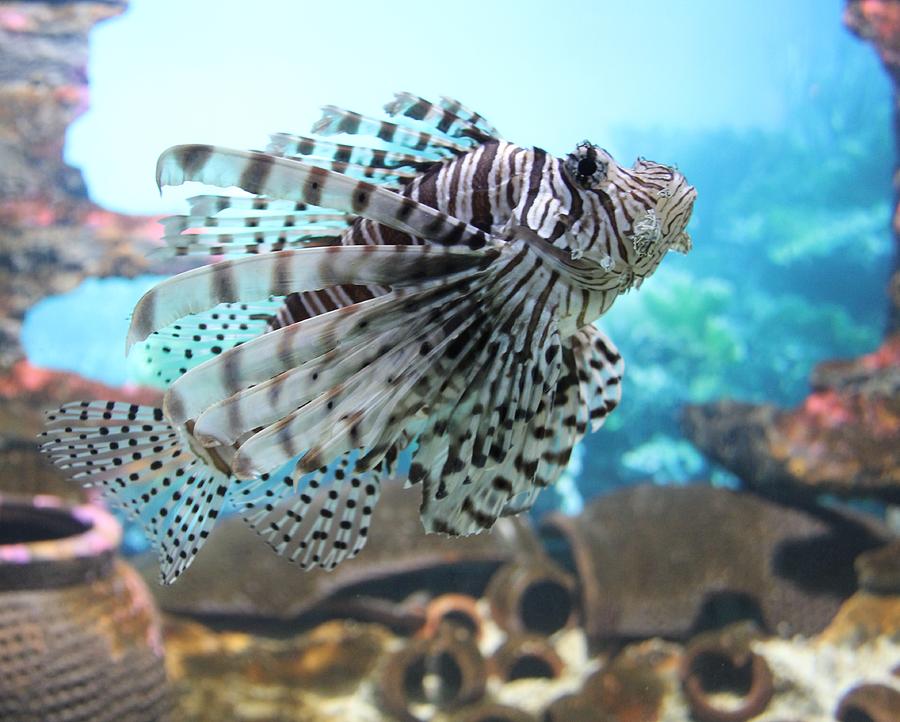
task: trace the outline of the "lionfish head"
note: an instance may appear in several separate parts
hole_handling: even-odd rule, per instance
[[[692,241],[686,229],[691,217],[694,202],[697,195],[696,190],[676,168],[640,158],[632,165],[632,172],[643,179],[663,186],[658,192],[658,203],[653,211],[658,229],[654,246],[660,257],[667,249],[682,253],[688,253],[692,247]]]
[[[634,251],[634,259],[629,265],[627,276],[636,283],[653,273],[668,250],[686,253],[691,249],[691,239],[686,230],[696,197],[696,191],[676,168],[640,158],[628,169],[619,165],[605,149],[583,140],[563,161],[567,172],[584,191],[604,194],[614,203],[627,203],[623,196],[630,187],[634,192],[632,201],[638,201],[643,208],[621,240],[630,242]],[[600,264],[607,268],[604,262],[611,263],[610,258],[600,258]],[[647,202],[648,189],[653,189],[649,206]],[[633,216],[635,206],[630,209]]]

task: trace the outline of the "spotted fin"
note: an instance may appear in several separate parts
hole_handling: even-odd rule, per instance
[[[48,414],[46,429],[41,435],[45,440],[41,448],[57,466],[68,471],[73,479],[87,486],[98,486],[109,502],[143,525],[149,539],[158,550],[163,584],[170,584],[189,566],[207,538],[227,496],[230,483],[226,475],[202,461],[182,445],[179,435],[165,420],[161,409],[113,402],[72,402]]]
[[[361,474],[354,472],[351,465],[358,454],[349,452],[312,474],[304,475],[295,469],[294,473],[250,482],[240,498],[244,518],[277,553],[304,568],[316,565],[327,570],[332,570],[345,559],[354,557],[365,547],[372,515],[380,497],[382,476],[382,468]]]
[[[203,313],[194,314],[151,334],[142,342],[133,347],[129,356],[129,366],[135,382],[166,389],[179,377],[194,367],[266,332],[286,306],[281,297],[253,303],[221,304]]]
[[[571,363],[575,366],[580,388],[581,405],[588,410],[589,424],[592,431],[597,431],[616,407],[621,399],[621,382],[624,372],[624,362],[616,347],[608,337],[594,326],[589,325],[582,328],[572,336],[570,341],[573,355]]]

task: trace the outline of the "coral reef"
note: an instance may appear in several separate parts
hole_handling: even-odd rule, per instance
[[[897,91],[900,80],[900,6],[893,0],[848,0],[844,16],[845,25],[856,35],[874,45],[892,82],[894,93],[894,136],[900,139],[900,98]],[[900,331],[900,187],[896,181],[900,176],[900,162],[895,161],[894,205],[895,209],[892,223],[895,251],[893,269],[888,289],[889,311],[888,332]]]
[[[115,520],[97,506],[65,506],[52,497],[0,497],[0,717],[9,722],[30,722],[36,719],[60,722],[160,722],[169,707],[159,620],[149,593],[136,573],[113,555],[122,533]]]
[[[773,495],[830,493],[846,497],[876,497],[890,502],[900,499],[900,334],[888,339],[878,351],[850,362],[826,362],[813,371],[814,392],[796,409],[785,411],[770,405],[753,405],[728,400],[685,407],[683,428],[690,439],[711,458],[735,473],[751,488]]]
[[[149,219],[116,215],[89,202],[80,171],[64,164],[63,148],[67,126],[87,108],[88,94],[86,73],[88,32],[97,23],[121,13],[127,5],[124,0],[101,2],[6,2],[0,10],[0,185],[3,199],[0,205],[0,318],[0,369],[6,370],[22,356],[17,336],[26,309],[45,295],[67,291],[87,276],[134,275],[146,267],[145,253],[158,233]]]

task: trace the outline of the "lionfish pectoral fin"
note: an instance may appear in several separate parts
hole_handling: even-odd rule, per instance
[[[221,303],[249,302],[297,292],[315,290],[347,284],[386,286],[417,285],[487,265],[497,256],[494,249],[472,250],[455,247],[437,248],[426,246],[412,248],[404,246],[337,246],[283,251],[225,261],[191,270],[164,281],[146,293],[134,308],[126,349],[152,333],[188,315],[205,311]]]
[[[473,389],[480,383],[480,392],[466,391],[474,402],[467,414],[459,415],[459,407],[448,412],[422,436],[421,454],[414,458],[411,479],[423,482],[422,517],[426,530],[459,535],[472,534],[491,527],[498,517],[521,513],[531,508],[540,490],[556,482],[567,466],[573,448],[589,428],[598,429],[619,401],[621,390],[622,360],[612,342],[593,326],[587,326],[564,340],[551,331],[527,358],[517,357],[514,363],[494,360],[488,373],[473,376]]]
[[[621,398],[621,384],[624,373],[624,363],[618,350],[609,337],[591,324],[582,328],[571,337],[572,363],[577,370],[579,382],[579,397],[582,404],[587,410],[589,427],[593,431],[597,431],[605,422],[609,415],[617,406]]]
[[[282,309],[283,300],[278,298],[248,303],[232,303],[222,304],[202,313],[193,314],[150,334],[146,339],[132,348],[129,354],[129,367],[136,382],[166,388],[179,377],[196,366],[260,335],[266,331],[272,321]]]
[[[162,583],[170,584],[189,566],[207,538],[228,494],[229,480],[225,474],[205,464],[183,445],[179,435],[165,419],[161,409],[115,402],[72,402],[48,413],[41,450],[59,467],[67,471],[76,482],[99,488],[110,504],[141,524],[151,543],[158,549]]]
[[[392,377],[391,370],[380,360],[400,342],[409,342],[407,335],[429,323],[429,314],[437,313],[457,299],[483,274],[482,268],[490,263],[490,254],[466,252],[466,257],[420,246],[396,254],[393,247],[368,247],[350,246],[337,248],[328,258],[341,266],[355,263],[356,277],[364,275],[366,265],[377,262],[385,267],[385,276],[407,284],[412,277],[429,280],[413,287],[400,286],[392,291],[273,330],[216,356],[176,380],[166,394],[166,407],[174,424],[197,419],[200,432],[220,439],[219,433],[232,434],[231,439],[277,421],[298,408],[311,388],[326,390],[368,366],[385,370],[385,376]],[[209,408],[225,401],[217,418],[198,419]],[[254,385],[261,386],[249,399],[240,393]],[[279,412],[257,420],[259,409]],[[397,259],[393,265],[381,262],[381,257]],[[279,377],[292,383],[284,386],[274,379]],[[449,262],[433,264],[439,257]],[[375,248],[367,253],[358,252],[365,248]],[[291,393],[281,393],[292,387]]]
[[[366,333],[353,333],[354,322],[347,313],[348,328],[336,331],[330,336],[339,341],[326,353],[304,359],[298,356],[291,359],[297,366],[209,408],[197,420],[204,433],[214,428],[216,438],[235,439],[250,431],[235,455],[235,471],[243,476],[274,468],[301,452],[300,466],[305,472],[355,449],[384,452],[419,424],[419,414],[442,384],[442,369],[449,365],[469,332],[476,330],[487,292],[477,272],[454,281],[399,295],[393,293],[359,304],[357,314],[366,319]],[[298,325],[294,331],[298,348],[320,336],[312,321],[308,326]],[[239,351],[256,351],[250,344]],[[276,364],[284,361],[282,357],[271,357]],[[265,339],[255,343],[262,348]],[[324,316],[319,323],[330,322]]]

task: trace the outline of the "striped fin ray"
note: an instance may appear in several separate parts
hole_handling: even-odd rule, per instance
[[[499,137],[495,129],[483,122],[481,116],[463,108],[461,104],[457,104],[464,116],[458,115],[449,107],[442,104],[435,104],[423,98],[407,92],[395,93],[395,98],[384,106],[385,113],[392,116],[400,115],[416,120],[450,138],[476,140],[480,142]],[[483,127],[478,124],[479,120],[483,123]]]
[[[410,396],[430,370],[432,361],[448,353],[455,340],[468,333],[476,318],[473,312],[484,299],[477,293],[472,299],[456,298],[450,306],[433,313],[426,306],[402,325],[406,339],[396,340],[396,327],[379,336],[369,342],[369,357],[358,371],[342,380],[314,399],[242,443],[234,458],[235,473],[243,477],[278,467],[300,451],[306,452],[298,464],[301,469],[310,471],[329,459],[357,448],[370,449],[368,464],[377,463],[378,457],[374,450],[389,448],[408,420],[426,401]]]
[[[617,406],[621,398],[621,382],[624,372],[624,362],[616,347],[609,338],[594,326],[585,326],[573,335],[570,340],[578,367],[578,374],[584,406],[588,411],[591,430],[596,431],[602,426],[608,416]]]
[[[319,138],[283,133],[278,133],[271,136],[266,151],[276,156],[301,159],[305,157],[317,157],[374,169],[400,169],[407,168],[421,173],[432,167],[436,161],[426,156],[338,143]]]
[[[467,279],[461,279],[454,283],[433,285],[415,294],[397,290],[364,302],[335,310],[263,335],[206,362],[173,383],[165,398],[167,412],[176,424],[195,418],[212,404],[254,384],[261,383],[285,371],[332,352],[335,356],[396,327],[399,319],[409,320],[417,305],[435,309],[452,300],[459,283]]]
[[[42,449],[57,465],[75,470],[74,479],[84,484],[99,487],[109,502],[143,525],[151,541],[159,550],[162,583],[170,584],[188,567],[208,536],[228,492],[228,477],[214,467],[200,462],[192,452],[182,446],[176,432],[165,420],[161,409],[113,402],[74,402],[48,414]]]
[[[447,460],[435,479],[424,478],[422,516],[426,529],[441,532],[466,535],[490,528],[501,514],[506,503],[513,497],[531,488],[537,465],[524,456],[527,451],[525,441],[528,435],[529,415],[538,412],[541,394],[535,390],[543,384],[533,383],[534,369],[543,369],[541,373],[553,378],[553,366],[545,361],[542,354],[536,354],[524,364],[528,370],[512,384],[514,395],[501,403],[510,409],[507,415],[501,414],[500,425],[508,418],[508,429],[501,428],[495,441],[491,461],[479,468],[471,462],[471,450],[475,447],[467,442],[455,448],[451,446]],[[473,431],[463,423],[459,432],[454,429],[454,420],[460,418],[458,412],[449,416],[451,428],[447,433],[452,437],[455,431],[464,440]],[[465,455],[461,459],[458,455],[460,447]]]
[[[231,232],[220,229],[201,229],[196,232],[163,236],[166,246],[154,249],[149,255],[156,258],[166,258],[189,255],[210,255],[214,256],[244,254],[258,254],[298,248],[339,245],[344,229],[324,226],[295,227],[291,226],[268,230],[240,231]]]
[[[344,213],[325,213],[310,210],[291,213],[245,210],[239,215],[231,214],[229,208],[210,215],[179,215],[166,217],[160,220],[165,236],[175,236],[193,229],[201,229],[208,233],[232,233],[243,230],[278,230],[292,228],[308,229],[321,228],[335,228],[344,229],[351,224],[354,216]]]
[[[368,181],[374,184],[381,185],[388,188],[397,189],[407,184],[420,174],[415,171],[404,170],[397,168],[381,168],[313,156],[289,156],[288,159],[295,160],[314,166],[342,174],[355,179]]]
[[[191,270],[160,283],[141,298],[135,308],[128,337],[127,348],[147,337],[150,333],[188,315],[206,310],[220,303],[257,300],[307,290],[317,290],[335,285],[352,284],[389,286],[421,283],[488,265],[496,256],[496,251],[477,252],[454,247],[436,248],[428,245],[412,247],[383,245],[312,248],[249,256]]]
[[[422,517],[426,530],[455,534],[470,534],[491,526],[511,497],[530,488],[537,466],[521,455],[528,427],[538,413],[544,396],[553,389],[559,374],[559,339],[552,310],[545,304],[556,275],[544,272],[545,291],[536,295],[517,292],[526,281],[541,283],[542,263],[530,260],[528,250],[511,248],[504,285],[491,294],[495,300],[485,327],[491,337],[480,342],[479,349],[489,348],[488,359],[463,363],[448,399],[454,402],[433,412],[412,463],[409,480],[423,483]],[[473,483],[478,478],[491,483]],[[497,475],[488,473],[500,466]]]
[[[396,384],[402,367],[397,360],[401,354],[414,358],[418,350],[408,351],[409,346],[429,321],[433,328],[443,317],[451,312],[447,302],[449,291],[437,293],[432,291],[417,301],[418,312],[401,323],[374,324],[368,334],[334,333],[336,343],[319,354],[305,359],[297,356],[297,365],[287,367],[274,365],[267,371],[269,378],[249,388],[234,392],[227,388],[220,390],[221,396],[203,397],[220,399],[204,410],[196,420],[195,433],[199,438],[229,445],[250,430],[279,421],[322,394],[331,392],[327,400],[334,404],[348,392],[345,381],[376,363],[388,368],[395,366],[397,375],[391,378]],[[297,327],[308,337],[317,335],[316,324]],[[203,403],[188,399],[181,402],[189,410],[201,407]],[[391,304],[397,313],[409,305],[405,300],[403,304]],[[260,346],[272,340],[267,337],[259,341]]]
[[[187,199],[190,216],[210,217],[229,212],[252,213],[262,216],[268,214],[301,214],[306,213],[317,214],[322,213],[321,209],[310,207],[301,201],[287,200],[257,196],[243,196],[219,194],[200,194]]]
[[[342,133],[374,137],[388,144],[413,150],[427,158],[437,160],[454,155],[460,155],[470,150],[474,146],[470,141],[460,142],[442,134],[427,133],[400,123],[388,122],[336,107],[332,105],[322,107],[323,116],[311,127],[314,134],[329,135]]]
[[[478,113],[470,109],[457,100],[445,96],[441,96],[438,104],[443,108],[473,125],[486,134],[491,137],[498,138],[502,137],[499,132]]]
[[[251,193],[298,201],[317,206],[353,213],[440,245],[480,249],[490,241],[484,232],[447,214],[376,185],[294,160],[274,157],[268,154],[210,146],[188,145],[169,148],[160,156],[157,166],[157,181],[159,185],[178,185],[190,180],[221,186],[237,186]]]
[[[504,515],[517,513],[529,509],[538,491],[557,481],[569,463],[574,446],[583,438],[590,424],[594,431],[601,426],[619,401],[621,390],[622,360],[611,341],[594,326],[586,326],[561,343],[563,370],[552,393],[547,394],[539,412],[529,427],[527,441],[524,445],[520,467],[529,470],[534,466],[533,488],[513,490],[509,504],[502,510]]]
[[[284,299],[278,297],[252,303],[221,304],[205,312],[188,316],[171,325],[152,333],[143,341],[133,347],[129,356],[129,366],[136,382],[167,389],[177,378],[198,365],[228,350],[265,333],[284,306]]]
[[[431,530],[456,534],[472,534],[491,527],[500,516],[527,510],[533,503],[540,489],[556,480],[566,465],[573,441],[568,440],[562,422],[564,416],[577,412],[577,393],[572,398],[574,403],[559,409],[554,405],[555,393],[543,383],[531,383],[530,393],[518,393],[508,405],[516,409],[509,421],[507,437],[499,439],[488,459],[464,465],[464,481],[442,474],[439,492],[430,498],[423,495],[423,521]],[[535,355],[528,363],[524,377],[534,377],[535,368],[552,384],[559,375],[559,336],[553,331],[543,347],[551,352]],[[563,454],[556,451],[560,444],[568,449]],[[575,374],[569,374],[570,382],[577,384]]]

